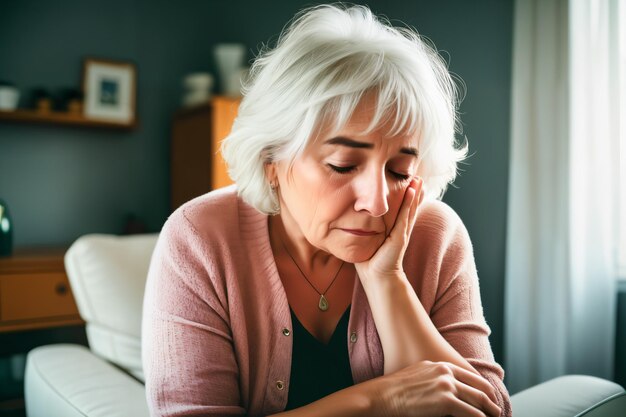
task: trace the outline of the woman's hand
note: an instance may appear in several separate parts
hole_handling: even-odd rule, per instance
[[[366,279],[369,277],[375,277],[396,276],[403,273],[402,261],[417,217],[417,209],[423,198],[424,193],[422,188],[423,182],[421,178],[417,179],[413,178],[410,183],[405,192],[403,200],[393,227],[383,243],[372,257],[366,261],[354,264],[360,279]]]
[[[495,390],[487,380],[480,376],[451,363],[441,362],[422,361],[396,372],[369,381],[375,384],[373,397],[374,409],[372,415],[388,417],[438,417],[450,415],[456,417],[498,417],[502,413],[496,403],[497,399]]]

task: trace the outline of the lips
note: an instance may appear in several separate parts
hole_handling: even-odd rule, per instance
[[[348,233],[359,236],[371,236],[379,234],[379,232],[370,230],[356,229],[347,229],[343,228],[339,230],[341,230]]]

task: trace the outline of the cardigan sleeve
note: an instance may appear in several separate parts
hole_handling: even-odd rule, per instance
[[[453,210],[442,203],[438,203],[425,208],[426,213],[422,217],[417,234],[422,236],[418,263],[422,265],[424,279],[418,291],[421,300],[436,328],[452,347],[458,352],[495,388],[499,406],[502,410],[502,416],[510,417],[512,413],[509,394],[503,382],[504,369],[495,361],[489,341],[490,330],[484,318],[478,279],[471,242],[465,226]],[[432,239],[422,239],[425,235]]]
[[[162,230],[151,261],[145,292],[142,329],[142,357],[146,381],[146,394],[151,416],[212,416],[245,415],[246,410],[240,406],[239,372],[233,348],[225,291],[211,279],[212,269],[206,247],[191,224],[180,210],[170,217]]]

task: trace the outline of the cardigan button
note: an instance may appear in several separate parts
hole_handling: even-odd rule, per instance
[[[357,339],[357,334],[356,332],[352,332],[350,336],[350,339],[351,343],[356,343],[356,342],[358,338]]]
[[[277,382],[276,380],[276,388],[279,390],[283,390],[285,386],[283,381],[278,380]]]
[[[286,328],[283,328],[282,332],[284,336],[289,336],[290,334],[290,330]]]

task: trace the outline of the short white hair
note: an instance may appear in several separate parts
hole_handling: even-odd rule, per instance
[[[418,138],[419,166],[417,174],[422,177],[429,197],[440,198],[457,175],[457,163],[467,155],[467,142],[460,146],[455,139],[455,132],[459,127],[457,113],[459,97],[457,85],[447,69],[446,63],[432,46],[411,28],[393,26],[385,19],[375,16],[366,6],[335,4],[312,7],[299,12],[281,34],[275,48],[262,50],[252,65],[249,78],[243,90],[244,96],[231,132],[222,143],[222,153],[240,196],[249,204],[265,214],[276,214],[279,210],[278,200],[266,177],[265,164],[285,160],[293,162],[323,124],[331,124],[336,130],[344,126],[365,94],[374,93],[376,100],[374,116],[367,131],[373,131],[384,125],[389,127],[388,135],[416,134]]]

